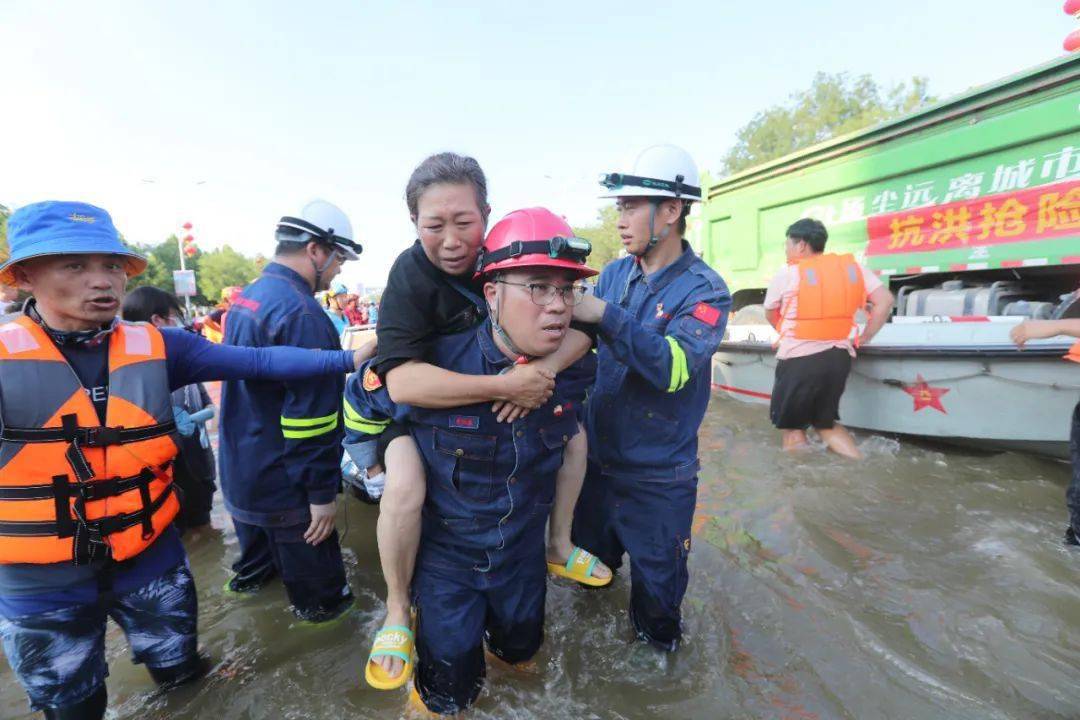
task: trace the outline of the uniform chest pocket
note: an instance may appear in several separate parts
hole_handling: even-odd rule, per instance
[[[565,447],[578,430],[576,416],[573,412],[569,412],[551,422],[538,428],[540,443],[537,447],[538,455],[534,462],[530,463],[532,472],[539,476],[557,473],[563,462]]]
[[[435,427],[434,436],[434,444],[440,466],[441,481],[448,483],[465,497],[476,500],[488,501],[492,498],[493,477],[496,443],[496,436],[456,432]]]
[[[539,434],[544,445],[549,449],[556,449],[563,448],[575,434],[578,431],[576,413],[567,412],[553,422],[539,428]]]

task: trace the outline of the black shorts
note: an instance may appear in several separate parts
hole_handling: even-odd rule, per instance
[[[839,418],[839,405],[851,366],[851,357],[848,351],[842,348],[831,349],[810,355],[778,361],[770,406],[770,418],[775,427],[785,430],[803,430],[810,426],[816,429],[832,429]]]

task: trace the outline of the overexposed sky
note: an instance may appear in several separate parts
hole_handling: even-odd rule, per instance
[[[1062,12],[1060,0],[913,0],[891,5],[853,0],[804,0],[683,2],[664,7],[654,2],[483,2],[454,6],[448,3],[273,2],[0,0],[0,202],[14,208],[42,199],[79,199],[104,206],[129,240],[158,243],[189,219],[204,250],[227,243],[247,254],[272,252],[274,222],[317,195],[339,204],[350,216],[365,253],[344,272],[346,281],[381,285],[393,259],[413,238],[402,194],[411,169],[427,154],[446,149],[473,154],[486,170],[495,218],[521,206],[546,205],[577,224],[591,220],[598,209],[596,177],[636,149],[660,141],[684,145],[703,168],[715,170],[738,128],[759,111],[808,86],[815,71],[869,73],[885,85],[925,74],[935,95],[947,96],[1060,56],[1063,37],[1080,24]]]

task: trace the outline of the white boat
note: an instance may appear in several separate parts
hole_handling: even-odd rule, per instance
[[[925,437],[946,442],[999,450],[1018,450],[1067,459],[1072,411],[1080,397],[1080,365],[1061,359],[1073,341],[1062,337],[1028,342],[1022,351],[1009,340],[1009,331],[1021,317],[988,317],[973,321],[963,318],[893,318],[871,342],[859,349],[840,406],[841,423],[849,427],[884,433]],[[725,340],[713,360],[713,386],[737,399],[767,405],[771,396],[776,363],[774,343],[778,334],[769,324],[729,325]]]

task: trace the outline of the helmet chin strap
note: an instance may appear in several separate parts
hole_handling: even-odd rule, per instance
[[[669,236],[670,229],[669,225],[664,227],[658,236],[655,231],[655,221],[656,211],[663,198],[650,198],[649,225],[649,240],[645,248],[640,253],[632,253],[639,261],[644,259],[647,254],[651,250],[662,240]]]
[[[321,288],[322,275],[327,271],[335,259],[333,252],[331,252],[325,264],[321,268],[316,264],[314,260],[309,258],[309,260],[315,273],[314,292],[318,292]]]
[[[502,292],[501,287],[497,291],[496,302],[496,306],[491,316],[491,323],[494,331],[510,351],[517,356],[516,363],[526,362],[530,359],[528,355],[522,351],[513,341],[499,322],[499,317],[501,313]]]

